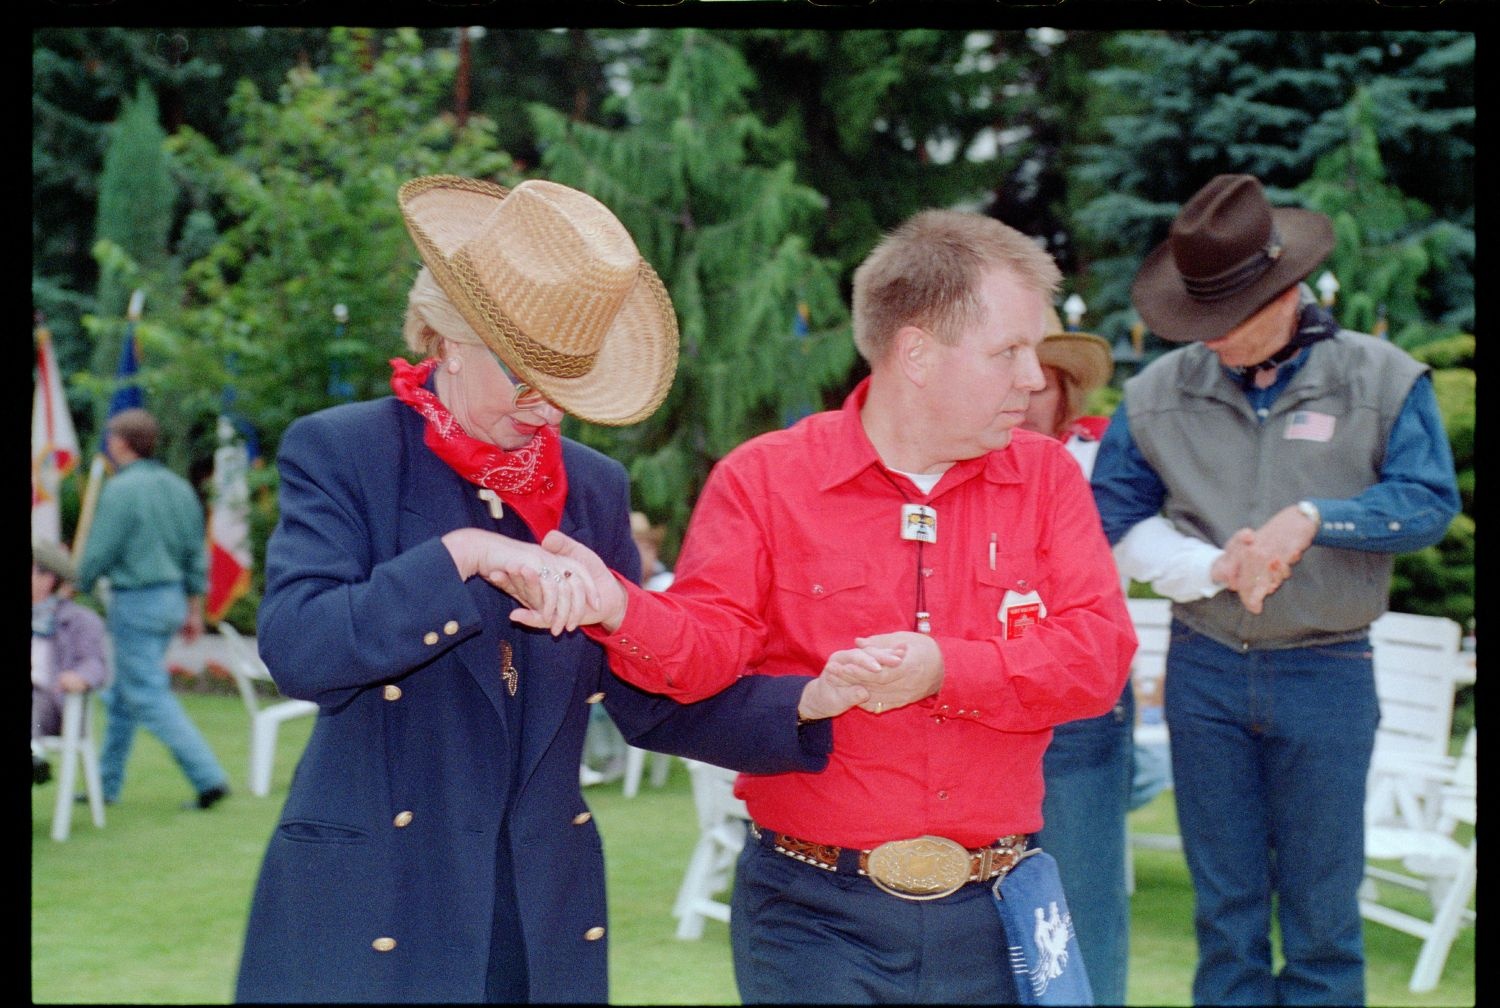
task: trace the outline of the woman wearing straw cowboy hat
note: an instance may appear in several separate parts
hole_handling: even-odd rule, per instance
[[[268,545],[266,593],[259,612],[259,648],[281,692],[322,705],[263,864],[249,916],[236,994],[239,1001],[606,1002],[606,923],[601,842],[580,792],[578,769],[589,711],[601,699],[631,743],[761,773],[822,768],[832,736],[796,730],[798,713],[826,716],[863,700],[863,692],[818,679],[746,677],[743,686],[690,709],[627,686],[610,675],[601,648],[576,631],[577,613],[596,601],[579,565],[537,545],[557,529],[588,544],[628,577],[640,567],[629,524],[629,486],[623,466],[558,433],[564,412],[598,424],[625,425],[648,417],[665,399],[675,371],[678,329],[668,294],[613,213],[585,193],[539,179],[508,188],[475,179],[430,175],[402,185],[397,202],[424,264],[411,288],[404,335],[419,364],[393,359],[392,397],[327,409],[294,422],[279,445],[280,521]],[[518,604],[497,587],[525,596],[553,615],[537,629],[512,621]]]

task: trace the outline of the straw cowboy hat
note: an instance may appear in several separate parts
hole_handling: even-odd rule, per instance
[[[647,515],[639,511],[631,511],[630,518],[633,539],[645,541],[659,547],[664,539],[664,531],[661,527],[653,525]]]
[[[514,373],[570,414],[592,423],[620,426],[644,420],[663,403],[675,375],[679,338],[675,314],[667,291],[622,224],[606,206],[583,192],[545,180],[526,180],[511,190],[488,181],[436,174],[409,180],[398,189],[398,205],[421,258],[465,320]]]
[[[1331,220],[1321,213],[1293,208],[1272,208],[1258,180],[1252,176],[1228,174],[1215,177],[1184,205],[1172,223],[1168,239],[1147,255],[1132,285],[1132,301],[1148,327],[1159,336],[1171,342],[1211,341],[1222,337],[1286,289],[1302,280],[1333,250],[1334,242]]]
[[[72,582],[75,577],[75,568],[68,550],[65,546],[55,541],[37,536],[33,536],[32,543],[33,563],[40,569],[51,572],[62,582]]]
[[[1056,309],[1048,306],[1049,323],[1048,334],[1038,346],[1037,353],[1041,365],[1053,367],[1067,374],[1081,399],[1109,382],[1113,371],[1113,360],[1110,345],[1103,338],[1090,333],[1065,331]]]

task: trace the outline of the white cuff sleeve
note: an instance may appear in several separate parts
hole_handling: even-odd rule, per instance
[[[1139,522],[1115,545],[1113,552],[1118,569],[1123,577],[1148,584],[1157,594],[1178,602],[1187,602],[1214,596],[1225,586],[1212,582],[1211,567],[1224,550],[1179,531],[1165,518],[1159,515]]]

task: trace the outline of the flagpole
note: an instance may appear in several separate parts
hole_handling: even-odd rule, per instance
[[[93,458],[81,505],[80,516],[73,543],[73,556],[81,557],[104,481],[108,461],[103,447],[106,443],[101,436],[101,448]],[[145,291],[137,288],[133,293],[127,309],[127,323],[126,342],[132,338],[135,325],[141,317]]]

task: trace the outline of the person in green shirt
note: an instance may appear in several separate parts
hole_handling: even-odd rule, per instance
[[[195,797],[187,806],[208,809],[229,794],[227,774],[171,689],[165,657],[173,636],[179,632],[189,644],[203,633],[203,597],[207,576],[203,507],[190,483],[154,459],[159,435],[158,422],[147,410],[136,408],[117,413],[106,426],[106,449],[118,472],[104,485],[79,565],[78,588],[90,592],[101,578],[107,579],[107,625],[115,647],[115,679],[102,695],[108,722],[99,764],[106,804],[117,801],[123,787],[126,765],[138,726],[146,729],[168,748],[194,789]]]

